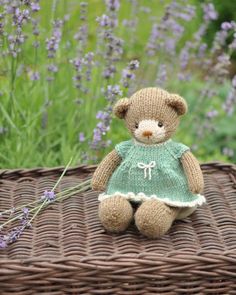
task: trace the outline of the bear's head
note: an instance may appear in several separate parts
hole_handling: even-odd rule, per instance
[[[127,128],[132,135],[137,141],[147,144],[154,144],[164,142],[172,136],[178,127],[180,116],[185,114],[187,111],[187,105],[184,99],[178,95],[169,93],[166,91],[159,88],[145,88],[136,92],[129,98],[124,98],[118,101],[115,105],[113,111],[116,116],[121,119],[124,119]]]

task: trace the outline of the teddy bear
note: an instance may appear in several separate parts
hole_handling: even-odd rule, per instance
[[[149,87],[138,91],[129,98],[120,99],[113,108],[114,115],[120,119],[123,119],[128,130],[132,137],[131,139],[120,143],[107,155],[97,167],[92,178],[92,189],[100,192],[98,196],[99,203],[98,214],[101,223],[107,232],[118,233],[125,231],[133,220],[137,228],[142,235],[152,239],[161,237],[169,230],[174,220],[185,218],[194,212],[198,206],[202,205],[206,201],[202,193],[204,185],[202,172],[198,161],[187,146],[171,139],[179,124],[181,116],[187,112],[187,102],[180,96],[159,88]]]

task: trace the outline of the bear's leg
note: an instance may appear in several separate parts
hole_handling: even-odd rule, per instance
[[[179,211],[179,208],[169,206],[158,200],[151,199],[153,200],[148,200],[143,202],[137,210],[135,214],[135,223],[140,232],[144,235],[150,238],[157,238],[163,235],[168,231],[176,217]]]
[[[126,230],[133,218],[133,209],[130,203],[124,198],[118,195],[116,196],[110,197],[100,202],[99,206],[99,210],[98,212],[100,220],[105,229],[110,232],[122,232]]]

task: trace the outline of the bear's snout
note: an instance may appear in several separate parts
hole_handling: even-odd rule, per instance
[[[145,131],[141,134],[145,137],[149,137],[153,135],[154,134],[150,131]]]

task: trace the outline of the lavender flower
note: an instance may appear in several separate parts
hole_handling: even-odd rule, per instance
[[[159,70],[158,71],[156,83],[158,87],[160,87],[164,85],[167,80],[167,66],[165,64],[161,64],[159,67]]]
[[[46,48],[48,52],[48,58],[54,58],[57,50],[58,50],[60,41],[61,41],[62,32],[61,31],[63,23],[61,20],[57,20],[53,22],[53,33],[50,39],[46,39]]]
[[[80,9],[81,7],[80,12],[80,19],[83,21],[85,21],[87,17],[86,16],[87,12],[87,8],[88,4],[87,2],[81,2],[80,5]]]
[[[105,89],[104,94],[107,100],[111,105],[115,102],[118,97],[122,96],[123,93],[119,85],[108,85],[106,91]]]
[[[130,84],[130,81],[135,79],[134,69],[135,71],[139,66],[139,62],[136,60],[134,60],[130,62],[126,68],[122,70],[122,76],[121,81],[122,85],[126,88],[128,88]]]
[[[6,244],[5,237],[4,236],[0,236],[0,249],[5,249],[7,246],[7,242]]]
[[[233,28],[231,27],[233,27],[231,23],[227,22],[223,22],[221,25],[221,29],[227,31],[231,29]]]
[[[26,227],[31,227],[31,224],[29,223],[29,219],[28,221],[30,211],[29,208],[25,207],[23,208],[22,209],[23,214],[20,218],[21,222],[21,226],[22,225]]]
[[[213,3],[202,4],[204,15],[204,20],[208,21],[209,20],[216,20],[218,18],[218,14],[214,7]]]
[[[12,243],[16,241],[21,235],[25,227],[24,225],[22,226],[20,226],[16,227],[12,230],[6,235],[5,236],[6,241],[7,245]]]
[[[99,24],[102,28],[103,27],[112,26],[112,22],[113,23],[111,19],[107,15],[103,14],[101,17],[97,17],[96,20]]]
[[[92,68],[94,64],[93,60],[94,58],[94,53],[92,52],[87,52],[89,53],[85,54],[83,61],[84,66],[86,66],[86,71],[85,76],[86,74],[86,80],[88,81],[92,80],[91,79]]]
[[[38,12],[40,10],[40,6],[38,2],[40,1],[37,2],[32,2],[31,4],[31,8],[33,12]]]
[[[49,64],[47,68],[49,72],[55,73],[58,72],[58,66],[55,64]]]
[[[99,150],[99,149],[107,147],[107,146],[112,143],[109,141],[103,140],[104,137],[110,129],[111,118],[112,110],[112,106],[119,96],[123,95],[119,85],[108,85],[106,90],[103,90],[105,97],[109,104],[108,105],[103,111],[98,111],[96,118],[100,120],[97,124],[93,131],[93,138],[91,142],[90,143],[90,147],[94,150]]]
[[[189,50],[188,46],[184,46],[186,47],[182,47],[184,48],[181,50],[179,58],[180,58],[180,64],[181,70],[187,69],[185,68],[187,67],[189,60]]]
[[[40,78],[40,76],[39,72],[35,71],[36,72],[32,72],[30,75],[30,80],[35,81],[39,80]]]
[[[49,202],[50,202],[54,201],[56,196],[54,192],[55,191],[48,191],[46,190],[41,198],[42,201],[46,201],[45,200]]]
[[[17,7],[14,11],[13,18],[13,25],[18,26],[16,27],[21,28],[23,24],[27,22],[30,18],[30,13],[28,9],[21,10],[18,8]]]
[[[71,60],[72,65],[73,64],[76,74],[73,78],[75,85],[76,88],[84,93],[87,93],[88,89],[89,88],[84,87],[83,84],[84,81],[89,81],[91,80],[92,68],[94,64],[94,60],[93,62],[94,57],[94,53],[93,52],[89,52],[82,58],[76,58],[73,60]]]
[[[105,0],[106,5],[109,10],[112,11],[118,11],[120,6],[120,1],[118,0]]]
[[[109,119],[109,114],[107,112],[103,111],[98,111],[96,115],[96,118],[100,120],[105,120]]]
[[[85,137],[83,132],[80,132],[79,135],[79,140],[80,142],[84,142],[85,141]]]
[[[162,38],[162,34],[160,30],[158,25],[156,24],[155,23],[152,27],[151,33],[147,46],[147,54],[150,56],[154,56],[156,51],[159,47],[160,45],[159,43],[159,46],[157,42],[159,38]]]
[[[102,16],[97,18],[99,24],[98,33],[98,43],[97,50],[96,54],[101,57],[101,62],[102,60],[104,65],[102,73],[103,77],[107,80],[114,77],[114,75],[117,71],[116,67],[116,63],[120,60],[123,53],[123,40],[115,35],[114,30],[118,26],[117,7],[118,2],[112,1],[107,1],[107,14],[103,14]]]
[[[216,110],[212,110],[208,112],[207,111],[206,117],[209,119],[211,119],[217,116],[218,115],[218,111]]]
[[[4,32],[4,14],[0,13],[0,36],[3,36]],[[0,44],[1,46],[1,42]]]
[[[25,207],[22,209],[22,211],[25,217],[28,217],[29,213],[29,208]]]
[[[160,23],[153,23],[152,29],[149,40],[147,46],[147,55],[153,56],[159,52],[167,52],[168,54],[175,55],[176,53],[176,45],[182,36],[184,32],[184,27],[179,22],[180,20],[189,21],[193,18],[195,14],[195,10],[194,6],[188,5],[182,5],[176,1],[172,1],[166,8],[165,13]]]
[[[74,39],[78,41],[80,41],[81,46],[82,45],[85,45],[86,43],[86,42],[88,35],[88,28],[86,24],[82,25],[74,36]]]
[[[218,82],[222,83],[225,76],[227,76],[229,72],[230,58],[230,56],[224,53],[217,57],[217,62],[214,67],[213,66],[212,72],[216,74],[216,78]]]
[[[232,116],[234,112],[236,101],[236,89],[232,87],[229,92],[224,103],[223,103],[222,107],[225,112],[228,116]]]

